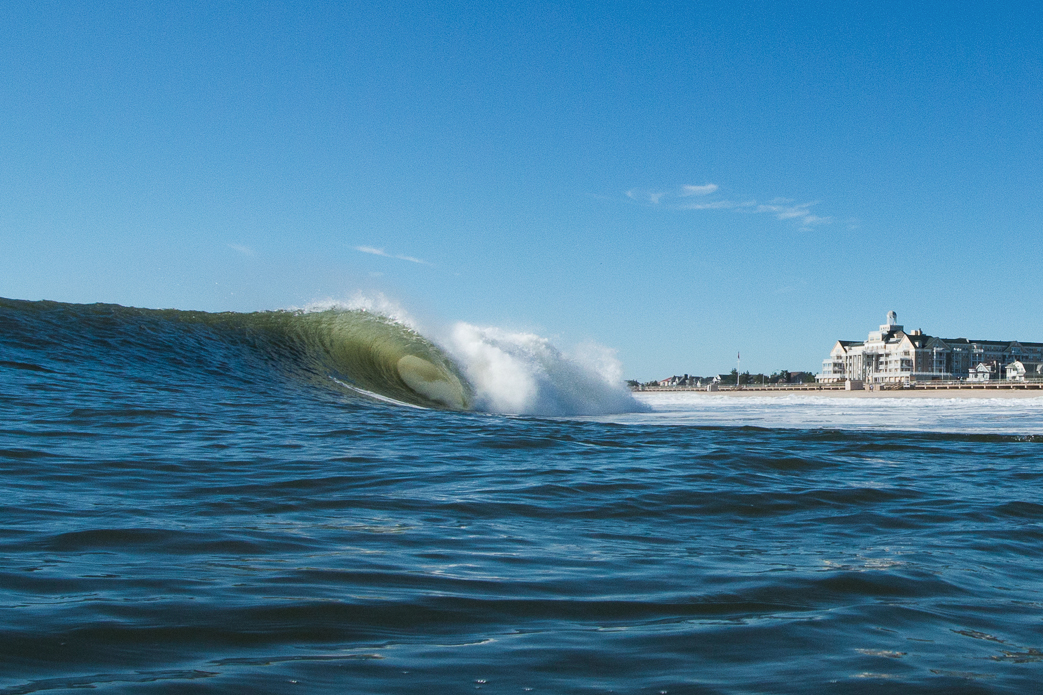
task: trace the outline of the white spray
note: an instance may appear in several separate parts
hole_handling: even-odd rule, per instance
[[[622,383],[621,366],[611,350],[591,343],[585,344],[571,357],[562,353],[546,339],[534,334],[513,332],[458,323],[451,331],[447,347],[475,389],[478,408],[494,412],[551,416],[564,415],[596,415],[636,411],[642,409]]]

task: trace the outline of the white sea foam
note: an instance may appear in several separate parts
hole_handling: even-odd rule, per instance
[[[477,408],[493,412],[550,416],[571,415],[592,415],[628,412],[642,409],[622,383],[620,365],[611,350],[591,343],[585,344],[572,356],[564,354],[547,339],[531,333],[513,332],[491,327],[480,327],[461,322],[454,326],[446,342],[448,350],[461,367],[475,390]]]
[[[675,425],[750,426],[784,428],[950,432],[1026,435],[1043,433],[1043,398],[838,398],[820,395],[754,396],[739,397],[695,392],[653,393],[638,394],[638,399],[652,410],[645,414],[613,416],[604,419],[618,422]]]

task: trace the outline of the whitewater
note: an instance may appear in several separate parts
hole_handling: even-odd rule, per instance
[[[213,313],[0,299],[0,693],[62,692],[325,693],[533,692],[574,693],[1032,692],[1043,677],[1043,399],[836,399],[803,395],[735,398],[711,394],[629,393],[612,351],[592,344],[566,351],[534,333],[461,323],[427,327],[380,297],[257,313]]]

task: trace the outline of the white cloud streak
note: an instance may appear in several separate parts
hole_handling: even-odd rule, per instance
[[[653,205],[658,205],[667,192],[658,192],[636,189],[632,189],[624,193],[627,197],[639,202],[649,203]]]
[[[716,192],[719,187],[715,184],[710,183],[703,185],[682,185],[679,195],[683,197],[696,195],[697,196],[708,195]]]
[[[226,246],[231,249],[243,255],[251,256],[255,255],[255,251],[251,248],[243,245],[227,243]]]
[[[360,252],[383,257],[407,261],[418,264],[432,266],[430,262],[415,257],[398,254],[391,254],[380,248],[365,246],[355,246],[354,249]]]
[[[811,208],[820,202],[795,203],[792,199],[775,198],[765,203],[760,203],[755,200],[740,200],[714,197],[696,202],[681,201],[685,198],[714,196],[719,190],[718,184],[708,183],[703,185],[684,185],[665,191],[651,191],[633,188],[625,193],[627,197],[637,202],[655,206],[662,206],[680,210],[730,210],[752,214],[769,214],[781,221],[794,221],[800,225],[801,229],[808,230],[815,226],[831,224],[835,221],[833,217],[812,214]]]
[[[729,209],[757,207],[757,203],[753,201],[718,200],[705,203],[682,204],[676,205],[677,209],[688,210],[706,210]]]

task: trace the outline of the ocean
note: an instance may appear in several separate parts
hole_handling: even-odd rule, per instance
[[[595,346],[568,355],[538,336],[459,324],[435,335],[386,307],[355,305],[236,315],[0,299],[0,692],[262,693],[1014,693],[1039,692],[1043,670],[1043,399],[929,399],[731,398],[701,394],[632,395],[620,386],[618,365]]]

